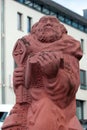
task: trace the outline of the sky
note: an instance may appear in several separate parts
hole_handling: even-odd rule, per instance
[[[51,0],[54,1],[59,4],[73,11],[73,12],[77,12],[76,13],[83,16],[83,10],[86,9],[87,9],[87,0]]]

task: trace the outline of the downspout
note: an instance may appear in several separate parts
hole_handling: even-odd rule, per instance
[[[2,97],[1,95],[2,100],[1,98],[2,101],[2,104],[5,104],[5,1],[3,0],[1,0],[1,89],[2,93],[1,91]]]

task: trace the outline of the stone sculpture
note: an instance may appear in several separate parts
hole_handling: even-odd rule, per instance
[[[14,90],[16,97],[16,103],[11,111],[9,116],[6,119],[2,128],[2,130],[82,130],[82,128],[76,116],[76,98],[75,100],[76,93],[78,89],[80,81],[79,74],[79,60],[80,60],[82,56],[82,52],[80,47],[80,43],[72,37],[67,34],[67,31],[63,24],[60,23],[58,19],[52,16],[44,16],[35,24],[33,26],[29,35],[27,35],[17,40],[13,52],[13,56],[16,63],[18,67],[15,69],[14,74],[13,80],[14,84]]]

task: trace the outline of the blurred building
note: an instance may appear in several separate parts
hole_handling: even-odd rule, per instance
[[[15,64],[12,56],[12,52],[14,45],[18,38],[19,38],[29,33],[31,29],[31,26],[41,18],[42,16],[47,15],[51,15],[55,16],[64,24],[68,31],[68,34],[72,36],[76,39],[80,41],[83,52],[83,57],[80,62],[80,75],[81,83],[79,87],[79,89],[76,96],[77,102],[77,114],[79,119],[84,123],[84,119],[86,122],[87,118],[87,18],[87,10],[84,10],[84,16],[81,16],[62,6],[50,0],[0,0],[0,20],[1,18],[0,25],[1,30],[0,41],[0,88],[0,103],[7,103],[11,104],[15,102],[15,98],[13,90],[13,85],[12,81],[13,73],[15,66]]]

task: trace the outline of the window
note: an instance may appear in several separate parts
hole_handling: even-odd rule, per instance
[[[79,24],[79,29],[82,31],[84,31],[84,26]]]
[[[67,18],[65,18],[65,23],[68,23],[66,24],[71,25],[71,20]]]
[[[77,23],[73,21],[72,20],[72,25],[73,27],[78,28],[78,23]]]
[[[81,48],[84,53],[84,39],[81,39]]]
[[[48,15],[50,12],[47,8],[43,7],[42,12]]]
[[[84,102],[80,100],[77,100],[76,103],[76,114],[79,120],[82,119],[83,119],[83,104]]]
[[[86,78],[86,71],[82,70],[80,70],[80,85],[81,83],[80,88],[83,89],[87,89]]]
[[[58,17],[60,21],[64,22],[65,19],[64,16],[60,15],[58,15]]]
[[[31,18],[29,17],[27,17],[27,32],[30,32],[31,28]]]
[[[34,2],[34,6],[33,6],[36,10],[41,11],[41,6],[35,3]]]
[[[87,34],[87,27],[85,27],[85,31]]]
[[[25,0],[24,3],[30,7],[33,7],[33,2],[30,0]]]
[[[50,11],[50,15],[54,16],[58,16],[56,15],[58,14],[52,11]]]
[[[25,1],[23,0],[19,0],[17,1],[23,3]]]
[[[7,112],[0,112],[0,122],[3,122],[5,119],[7,115]]]
[[[18,30],[22,30],[22,14],[18,12],[17,15],[17,28]]]

